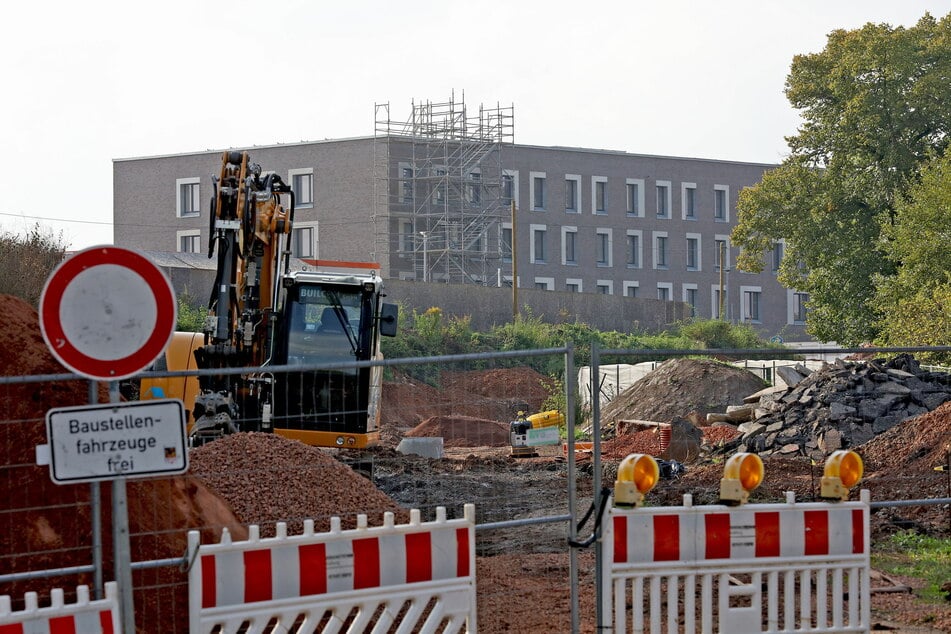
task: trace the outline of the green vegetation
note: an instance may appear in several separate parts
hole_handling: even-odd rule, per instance
[[[199,302],[193,297],[187,293],[182,293],[177,298],[177,319],[176,330],[184,332],[202,332],[204,328],[205,316],[207,312]]]
[[[941,539],[923,535],[910,531],[901,531],[875,543],[871,557],[872,567],[885,573],[919,578],[926,580],[927,585],[921,592],[921,598],[935,603],[944,601],[944,594],[939,587],[951,578],[951,539]]]
[[[645,350],[670,350],[752,348],[776,347],[762,340],[749,325],[734,325],[716,320],[694,320],[677,323],[666,332],[653,334],[635,330],[631,332],[602,332],[582,323],[549,324],[527,311],[516,321],[495,327],[486,333],[473,331],[469,317],[448,317],[436,306],[421,313],[400,308],[400,333],[398,337],[383,339],[383,354],[388,359],[500,351],[557,348],[572,343],[576,366],[589,364],[591,343],[596,341],[601,349]],[[493,361],[493,367],[530,366],[544,375],[560,379],[564,363],[560,355],[542,357],[516,358]],[[409,372],[416,378],[434,384],[438,381],[439,368],[426,365],[410,367]],[[467,369],[482,369],[485,363],[470,363]],[[613,363],[619,361],[603,357],[602,363]]]
[[[64,240],[62,233],[57,234],[36,224],[24,236],[7,233],[0,234],[0,270],[4,271],[4,275],[0,276],[0,293],[19,297],[33,306],[38,307],[41,294],[47,279],[57,265],[63,260],[69,245]]]
[[[768,173],[759,184],[741,192],[732,242],[743,250],[738,258],[739,269],[762,271],[763,255],[784,239],[785,251],[778,275],[782,284],[809,293],[808,331],[819,339],[852,345],[875,340],[884,327],[888,341],[894,341],[894,330],[882,312],[907,300],[922,305],[928,315],[935,311],[934,302],[917,301],[915,285],[889,282],[906,267],[908,253],[947,247],[947,234],[931,244],[921,238],[901,245],[895,232],[908,218],[903,200],[919,179],[923,166],[944,152],[949,142],[947,123],[951,118],[951,15],[938,20],[927,14],[913,28],[894,28],[886,24],[868,24],[856,30],[836,30],[829,35],[826,47],[819,53],[795,56],[786,83],[785,95],[805,120],[797,135],[788,138],[790,153],[780,167]],[[951,202],[951,189],[930,186],[929,201]],[[933,261],[934,267],[946,266],[936,277],[943,283],[949,270],[946,262]],[[873,302],[878,287],[882,296]]]
[[[951,155],[927,163],[921,174],[921,180],[909,189],[908,196],[899,200],[895,210],[895,222],[883,226],[884,249],[898,274],[880,279],[873,305],[881,316],[878,344],[893,346],[929,345],[942,346],[951,341],[951,250],[949,244],[951,221]],[[949,356],[921,355],[924,361],[946,362]]]

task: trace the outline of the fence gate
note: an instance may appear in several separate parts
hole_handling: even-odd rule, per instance
[[[614,508],[607,514],[602,547],[603,615],[613,620],[613,632],[692,633],[868,632],[870,627],[869,493],[863,490],[859,502],[827,503],[796,503],[793,493],[787,493],[786,504],[692,506],[692,497],[685,495],[683,507]]]
[[[332,518],[330,532],[314,533],[312,520],[306,520],[302,535],[286,536],[286,524],[278,524],[276,537],[260,539],[258,526],[250,526],[248,541],[232,543],[226,531],[219,544],[199,545],[199,532],[189,533],[189,613],[191,633],[215,632],[228,633],[296,630],[302,634],[317,632],[389,632],[391,627],[400,632],[476,632],[475,538],[475,509],[466,504],[463,519],[447,520],[444,507],[437,508],[435,522],[420,522],[419,510],[411,510],[409,524],[394,525],[393,513],[385,513],[383,526],[367,528],[366,515],[358,516],[357,529],[341,531],[339,518]]]
[[[77,599],[75,603],[65,603],[63,589],[57,588],[51,590],[50,606],[39,608],[37,592],[28,592],[24,597],[25,606],[23,610],[11,611],[11,598],[7,595],[0,596],[0,634],[120,634],[117,583],[108,581],[105,585],[105,599],[90,600],[89,587],[84,585],[78,586],[76,590]]]

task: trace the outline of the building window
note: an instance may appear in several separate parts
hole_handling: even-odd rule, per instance
[[[772,254],[772,273],[778,273],[784,254],[784,243],[780,241],[774,243]]]
[[[742,318],[744,322],[750,322],[759,323],[761,319],[760,311],[761,291],[760,287],[741,287],[741,295],[743,302],[743,313]]]
[[[687,234],[686,241],[686,268],[690,271],[699,271],[701,268],[700,260],[701,246],[700,248],[701,238],[699,234]]]
[[[546,245],[547,227],[544,225],[530,225],[530,229],[532,237],[530,259],[532,263],[544,264],[546,260]]]
[[[657,283],[657,299],[665,301],[670,301],[672,296],[672,283]]]
[[[698,291],[696,285],[684,285],[683,290],[683,301],[691,307],[691,317],[697,316],[697,305]]]
[[[563,239],[563,243],[562,264],[569,265],[577,265],[577,234],[576,227],[563,227],[562,233]]]
[[[502,260],[505,262],[512,262],[512,229],[510,225],[503,225],[500,234],[500,249]]]
[[[594,176],[592,179],[593,186],[592,197],[592,203],[593,213],[602,215],[607,213],[607,178]]]
[[[684,183],[682,186],[682,199],[683,211],[682,215],[683,219],[693,220],[696,219],[696,185],[693,183]]]
[[[642,264],[641,251],[641,231],[629,230],[626,235],[626,266],[629,268],[641,268]]]
[[[643,207],[644,203],[643,198],[644,194],[643,179],[626,179],[627,201],[626,212],[628,216],[639,217],[643,216]]]
[[[729,252],[729,245],[727,237],[718,235],[715,239],[714,244],[714,271],[721,271],[721,265],[725,262],[726,266],[726,270],[729,270],[730,255]]]
[[[314,202],[313,195],[313,169],[299,169],[297,170],[289,170],[289,175],[292,189],[294,194],[295,206],[301,208],[312,207]]]
[[[481,172],[475,171],[470,173],[467,185],[467,202],[471,205],[477,206],[481,204]]]
[[[446,200],[446,190],[447,170],[443,168],[435,168],[434,173],[435,179],[433,195],[433,201],[435,205],[442,206]]]
[[[201,245],[200,230],[187,230],[177,232],[177,243],[178,252],[185,253],[201,253]]]
[[[536,210],[545,210],[546,198],[546,177],[545,173],[530,172],[532,186],[531,191],[531,209]]]
[[[291,251],[293,256],[299,259],[309,258],[315,258],[315,246],[316,228],[312,226],[296,226],[292,229],[291,242]]]
[[[669,218],[670,214],[670,183],[667,181],[658,181],[656,188],[656,214],[658,218]]]
[[[582,281],[579,279],[566,279],[566,292],[579,293],[582,291]]]
[[[596,229],[597,260],[597,266],[602,267],[612,267],[612,259],[611,255],[612,249],[612,231],[609,229]]]
[[[624,281],[623,284],[623,295],[627,297],[638,297],[638,292],[639,282],[633,281]]]
[[[581,213],[580,189],[581,177],[576,175],[567,175],[565,182],[565,207],[566,213]]]
[[[668,239],[666,233],[658,233],[660,232],[654,234],[654,268],[663,269],[668,268]]]
[[[549,291],[554,289],[554,278],[544,277],[536,277],[534,281],[534,285],[535,289],[540,290],[544,290]]]
[[[416,237],[412,221],[405,221],[401,223],[401,231],[400,236],[401,238],[400,251],[411,253],[415,251],[416,241]]]
[[[803,324],[806,322],[807,318],[809,295],[808,293],[800,292],[793,292],[793,310],[792,319],[795,324]]]
[[[413,204],[413,168],[409,166],[400,166],[400,202],[406,204]]]
[[[177,217],[191,217],[198,216],[200,212],[200,178],[196,177],[192,178],[184,178],[176,180],[177,195]]]
[[[510,205],[514,199],[514,177],[510,174],[503,174],[501,186],[502,202],[506,205]]]
[[[728,186],[716,185],[714,187],[715,198],[714,213],[714,218],[716,221],[729,222],[728,203],[729,190]]]
[[[596,293],[604,295],[613,295],[613,283],[609,280],[598,280],[596,284]]]
[[[726,293],[721,293],[721,289],[717,286],[711,287],[711,299],[712,303],[711,308],[711,314],[713,319],[723,319],[727,311],[727,308],[723,301],[726,297]]]

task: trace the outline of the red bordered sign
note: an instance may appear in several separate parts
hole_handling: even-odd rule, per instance
[[[165,350],[173,335],[177,318],[175,292],[167,276],[150,260],[138,251],[105,245],[87,248],[67,258],[49,276],[41,296],[39,314],[42,335],[54,357],[69,370],[94,380],[120,380],[134,375],[148,367]]]

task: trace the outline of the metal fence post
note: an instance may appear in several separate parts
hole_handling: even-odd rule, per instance
[[[568,537],[571,542],[577,541],[576,497],[577,493],[576,480],[577,474],[575,458],[575,399],[576,383],[574,363],[574,352],[572,343],[568,341],[566,345],[565,363],[566,417],[568,481],[568,512],[569,518]],[[571,630],[572,634],[580,633],[580,613],[578,556],[576,548],[569,547],[569,569]]]
[[[598,510],[601,493],[601,440],[600,417],[600,348],[597,340],[592,340],[591,346],[589,382],[593,441],[592,451],[593,477],[594,508]],[[603,591],[601,571],[602,543],[600,537],[594,542],[595,554],[595,594],[596,616],[596,631],[600,632],[604,626],[602,604],[602,595]],[[600,518],[595,517],[595,527]],[[618,379],[617,386],[621,385]]]

